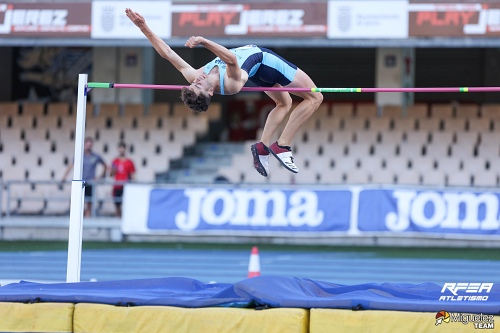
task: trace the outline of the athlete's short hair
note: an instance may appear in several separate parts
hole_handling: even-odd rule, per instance
[[[181,99],[185,105],[195,111],[200,112],[206,112],[210,104],[211,96],[200,93],[198,96],[195,92],[185,87],[181,91]]]

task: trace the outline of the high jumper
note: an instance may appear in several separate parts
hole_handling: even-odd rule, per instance
[[[252,45],[248,45],[232,49],[228,49],[212,41],[200,36],[190,37],[184,45],[191,48],[201,45],[213,52],[216,58],[201,68],[195,69],[176,53],[159,37],[148,27],[144,18],[138,13],[128,8],[125,11],[127,16],[141,31],[148,39],[157,52],[180,72],[191,85],[181,89],[181,98],[186,105],[195,111],[202,112],[206,111],[210,104],[210,99],[213,94],[230,95],[240,92],[245,85],[249,81],[260,87],[315,88],[315,84],[307,74],[295,65],[268,49]],[[267,177],[269,173],[269,155],[272,154],[285,168],[294,173],[299,171],[293,160],[291,145],[293,138],[299,129],[321,105],[323,98],[322,93],[309,91],[264,91],[277,104],[267,117],[260,141],[251,146],[255,169],[262,175]],[[291,113],[284,129],[277,141],[271,144],[271,137],[292,107],[291,93],[303,99]]]

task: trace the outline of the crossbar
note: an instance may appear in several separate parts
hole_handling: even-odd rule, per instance
[[[366,93],[389,92],[412,92],[416,93],[429,92],[435,93],[454,92],[462,93],[481,92],[500,92],[500,87],[434,87],[412,88],[327,88],[319,88],[315,87],[309,88],[273,87],[243,87],[241,91],[254,92],[275,91],[298,92],[340,93]],[[87,85],[88,88],[114,88],[119,89],[123,88],[128,89],[145,89],[168,90],[180,90],[185,87],[189,86],[177,85],[166,85],[144,84],[127,84],[115,83],[89,82]]]

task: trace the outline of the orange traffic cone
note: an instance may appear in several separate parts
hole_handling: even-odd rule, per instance
[[[249,262],[248,274],[248,278],[257,277],[255,276],[260,276],[260,260],[259,256],[258,247],[253,245],[252,249]]]

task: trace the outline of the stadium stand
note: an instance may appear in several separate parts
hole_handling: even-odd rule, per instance
[[[345,172],[340,171],[335,169],[330,168],[323,170],[320,174],[320,180],[321,184],[331,185],[334,184],[343,184],[345,180]]]
[[[6,116],[13,117],[18,115],[20,110],[20,105],[16,102],[4,102],[0,103],[0,114],[4,116]]]
[[[331,107],[331,113],[333,117],[338,118],[344,119],[346,118],[350,118],[354,116],[354,104],[350,103],[334,103]]]
[[[480,114],[483,118],[490,119],[499,119],[500,117],[500,104],[492,103],[486,103],[488,104],[483,104],[480,108]]]
[[[455,114],[456,118],[463,118],[474,119],[479,117],[480,115],[479,110],[479,105],[475,104],[463,103],[464,104],[460,104],[456,105]]]
[[[65,117],[69,116],[70,111],[70,107],[69,104],[61,102],[54,102],[52,103],[48,103],[47,108],[47,116],[52,117]]]
[[[2,196],[3,213],[14,214],[37,214],[41,212],[48,214],[66,214],[69,209],[69,183],[59,184],[63,171],[71,160],[74,152],[74,137],[76,118],[76,107],[65,103],[10,103],[0,103],[0,175],[5,190]],[[117,154],[116,148],[119,141],[124,140],[129,143],[128,149],[131,157],[136,160],[138,181],[154,183],[156,174],[168,170],[170,161],[181,157],[185,147],[194,143],[197,135],[202,135],[208,131],[210,116],[199,116],[185,112],[178,117],[172,116],[169,104],[152,104],[146,112],[143,105],[132,104],[122,105],[113,103],[97,105],[87,104],[86,135],[94,137],[94,150],[102,154],[108,164]],[[114,207],[111,199],[111,183],[98,186],[95,199],[101,214],[114,214]],[[215,114],[220,116],[221,108],[214,102]]]
[[[464,170],[455,170],[457,171],[449,172],[447,174],[447,181],[446,185],[448,186],[465,187],[471,186],[472,182],[472,176],[470,171]],[[490,186],[494,186],[493,184]]]
[[[309,166],[293,177],[293,182],[304,184],[300,179],[303,175],[313,183],[321,176],[321,183],[327,184],[360,181],[377,184],[394,184],[444,186],[471,186],[478,182],[470,176],[475,172],[486,170],[482,164],[475,161],[487,158],[499,160],[500,150],[493,128],[493,120],[479,117],[484,114],[489,114],[492,118],[500,108],[496,105],[488,105],[481,108],[477,104],[440,103],[428,105],[418,104],[408,107],[405,112],[400,106],[383,108],[380,114],[369,108],[359,112],[357,106],[352,103],[332,103],[330,112],[322,111],[322,119],[318,123],[317,114],[308,122],[317,126],[307,125],[302,129],[294,146],[296,163],[302,163]],[[480,186],[495,186],[498,182],[496,169],[478,178]],[[238,164],[233,161],[233,168],[240,168],[241,160]],[[245,177],[247,182],[255,177]],[[369,170],[368,177],[363,170]],[[270,176],[269,183],[274,181]]]
[[[365,184],[370,183],[370,174],[368,170],[360,169],[354,169],[347,172],[345,173],[346,177],[345,182],[351,184]]]
[[[395,118],[399,118],[403,116],[403,107],[398,105],[386,105],[382,107],[382,110],[381,117],[386,118],[392,119]]]
[[[460,132],[466,130],[467,126],[467,122],[465,118],[442,118],[442,127],[443,131],[452,132]]]
[[[381,170],[371,171],[371,183],[379,185],[393,184],[395,181],[395,174],[393,171],[386,169],[379,169]]]
[[[427,118],[429,114],[429,107],[427,104],[423,103],[417,103],[412,105],[408,106],[406,113],[406,117],[415,119],[418,118]]]
[[[231,183],[278,184],[395,184],[437,186],[495,186],[499,185],[500,145],[495,130],[500,127],[500,104],[444,103],[429,104],[421,103],[404,108],[400,106],[386,106],[378,110],[373,103],[324,103],[299,132],[293,145],[296,162],[301,172],[295,175],[286,171],[272,157],[270,175],[267,179],[255,172],[248,147],[254,140],[241,142],[242,152],[233,153],[227,164],[221,164],[213,174],[226,177]],[[47,214],[66,214],[69,208],[69,183],[59,184],[62,171],[71,160],[74,152],[75,107],[64,103],[0,103],[0,176],[10,195],[8,208],[4,194],[2,198],[4,213],[33,214],[42,211]],[[118,142],[123,139],[128,145],[127,153],[136,162],[138,182],[154,182],[157,174],[167,172],[172,161],[183,157],[185,148],[194,145],[199,137],[210,130],[211,121],[219,119],[222,113],[222,106],[216,102],[209,113],[194,114],[181,103],[155,103],[146,108],[142,105],[132,104],[120,105],[115,103],[95,105],[89,103],[87,107],[86,134],[95,138],[94,150],[103,155],[108,164],[115,155]],[[97,208],[101,214],[112,214],[114,210],[111,199],[111,184],[105,184],[96,192]],[[274,137],[275,141],[285,126],[283,121]],[[259,127],[256,137],[263,131]]]
[[[383,132],[392,130],[394,127],[394,121],[391,119],[387,117],[383,118],[375,118],[371,119],[369,124],[370,128],[370,130],[374,131]]]
[[[305,172],[304,173],[304,174],[299,177],[296,175],[292,175],[293,177],[293,183],[296,184],[300,185],[313,184],[317,184],[318,182],[319,176],[318,178],[318,173],[312,170],[311,171]],[[301,168],[301,170],[305,170],[305,168]]]
[[[21,118],[25,118],[27,116],[32,116],[36,118],[41,117],[45,114],[45,104],[40,102],[26,102],[22,104],[22,113],[23,117]]]
[[[452,104],[451,104],[445,103],[447,104],[432,104],[430,108],[430,116],[431,118],[440,119],[449,119],[453,117],[454,117],[454,108]]]
[[[422,175],[422,185],[433,186],[445,186],[446,182],[446,173],[442,170],[426,170]]]

